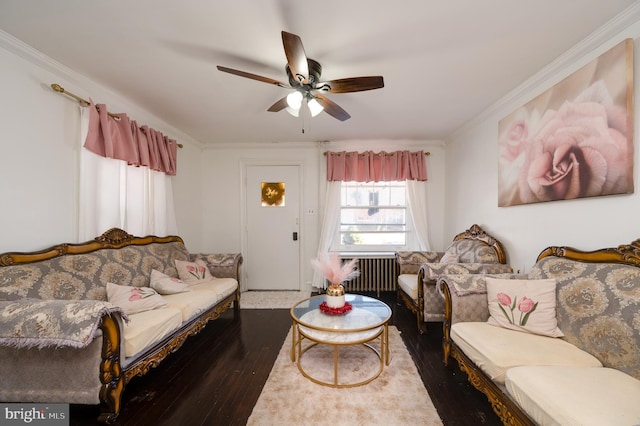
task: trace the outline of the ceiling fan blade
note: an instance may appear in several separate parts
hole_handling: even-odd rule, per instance
[[[346,93],[378,89],[384,87],[384,81],[382,76],[368,76],[366,77],[362,77],[346,78],[322,82],[317,85],[317,89],[324,90],[331,93]]]
[[[290,86],[284,83],[277,80],[250,73],[221,66],[217,66],[217,70],[224,72],[243,77],[275,85],[281,87],[289,88]]]
[[[285,96],[273,104],[268,110],[268,111],[272,112],[276,112],[280,111],[284,109],[288,106],[287,99],[287,97]]]
[[[290,71],[296,78],[304,84],[308,84],[309,75],[309,71],[307,57],[300,37],[294,34],[282,31],[282,37],[284,49]]]
[[[347,112],[334,102],[328,98],[318,94],[314,95],[314,97],[323,107],[325,112],[337,119],[341,121],[345,121],[351,117]]]

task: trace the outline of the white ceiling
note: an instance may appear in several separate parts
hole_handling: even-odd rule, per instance
[[[0,0],[0,28],[57,61],[132,100],[166,122],[204,143],[303,141],[379,138],[421,140],[441,140],[635,2],[631,0],[440,0],[348,0],[297,1],[285,0],[128,0],[91,1],[87,0]],[[327,95],[353,116],[343,123],[324,113],[305,122],[284,112],[266,112],[269,106],[288,93],[287,89],[217,71],[217,64],[287,82],[284,67],[286,63],[280,32],[284,30],[301,36],[307,56],[323,64],[323,80],[370,75],[383,75],[385,88],[365,92]]]

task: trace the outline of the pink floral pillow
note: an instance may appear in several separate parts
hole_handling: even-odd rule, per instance
[[[179,293],[190,291],[188,284],[177,278],[171,277],[157,270],[153,269],[151,273],[150,280],[150,287],[158,292],[159,294],[164,295]]]
[[[109,302],[123,309],[126,314],[133,314],[150,310],[165,306],[168,303],[155,290],[149,287],[139,287],[119,285],[111,283],[107,283],[107,298]]]
[[[528,280],[500,279],[486,277],[488,303],[490,316],[488,323],[497,326],[514,330],[552,337],[561,337],[564,335],[557,326],[556,311],[556,279]]]
[[[186,283],[190,285],[196,284],[203,281],[209,280],[213,278],[204,261],[199,259],[194,262],[192,262],[177,260],[175,262],[179,278]]]

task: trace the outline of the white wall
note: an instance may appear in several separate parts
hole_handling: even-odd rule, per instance
[[[183,144],[178,156],[178,176],[173,179],[179,234],[185,238],[188,249],[195,251],[200,249],[201,207],[197,201],[202,193],[199,155],[201,148],[196,141],[128,101],[45,56],[0,30],[0,80],[3,84],[0,99],[0,132],[2,136],[0,160],[0,253],[10,251],[31,251],[46,248],[54,244],[66,242],[77,242],[77,210],[79,138],[79,104],[71,99],[52,90],[49,85],[57,83],[74,94],[105,104],[113,111],[125,111],[140,124],[147,124]]]
[[[636,223],[640,209],[640,188],[638,178],[640,151],[637,147],[639,122],[635,118],[634,194],[598,197],[506,207],[497,207],[498,121],[626,38],[634,38],[634,56],[638,58],[640,30],[640,6],[605,26],[498,102],[447,141],[447,164],[446,231],[449,239],[475,222],[504,243],[511,265],[517,270],[528,271],[541,251],[550,245],[571,246],[579,249],[590,250],[627,244],[640,236],[640,229]],[[635,100],[640,99],[640,67],[635,66]],[[638,116],[636,104],[634,118]]]
[[[310,289],[313,276],[310,260],[316,257],[322,217],[326,172],[326,161],[323,153],[327,150],[352,150],[369,149],[373,150],[424,149],[432,152],[427,161],[429,179],[428,200],[433,205],[429,219],[434,223],[429,233],[433,245],[442,246],[442,226],[444,214],[444,150],[441,143],[435,143],[400,141],[345,141],[329,143],[302,143],[284,144],[272,143],[266,146],[234,144],[206,148],[202,157],[204,190],[202,227],[203,249],[208,252],[234,252],[243,250],[242,218],[240,208],[242,202],[243,184],[241,180],[242,164],[302,164],[303,175],[301,229],[300,233],[302,245],[301,249],[302,289]],[[309,209],[315,210],[315,215],[306,214]]]

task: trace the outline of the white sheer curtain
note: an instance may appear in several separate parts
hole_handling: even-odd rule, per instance
[[[322,225],[319,241],[318,256],[323,253],[328,253],[333,239],[340,223],[340,207],[341,181],[327,181],[325,200]],[[314,269],[313,286],[317,288],[325,288],[323,274]]]
[[[138,236],[155,235],[161,236],[177,234],[177,229],[174,208],[171,177],[162,172],[152,170],[147,167],[138,167],[130,166],[124,161],[99,156],[82,147],[88,131],[89,113],[88,108],[81,108],[80,164],[79,211],[79,240],[86,241],[92,239],[113,227],[121,228],[130,234]]]
[[[407,193],[408,209],[414,226],[414,230],[417,242],[419,246],[418,249],[422,251],[430,251],[430,246],[428,236],[427,206],[426,181],[407,180],[406,183]]]

